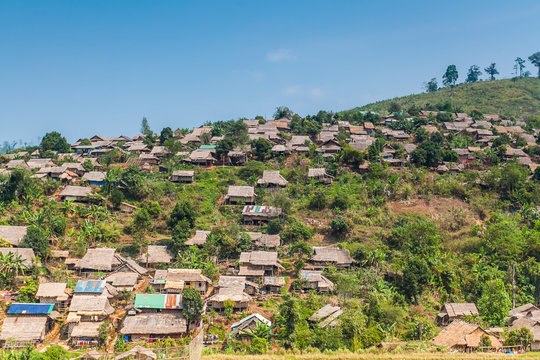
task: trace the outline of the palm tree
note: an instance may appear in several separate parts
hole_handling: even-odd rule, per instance
[[[28,269],[24,262],[24,261],[20,255],[10,252],[5,255],[0,253],[0,270],[1,274],[8,282],[13,283],[16,277],[24,273]]]
[[[253,328],[243,329],[240,330],[240,333],[253,338],[258,338],[265,339],[269,341],[270,341],[272,337],[273,327],[266,324],[262,322],[257,322],[255,326]]]
[[[73,212],[73,201],[68,199],[69,200],[64,200],[63,204],[62,202],[61,211],[62,211],[64,215],[69,216],[69,214]]]

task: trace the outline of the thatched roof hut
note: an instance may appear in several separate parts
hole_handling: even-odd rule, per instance
[[[225,197],[225,201],[228,203],[236,203],[241,202],[251,204],[255,202],[255,189],[251,186],[234,186],[229,186],[227,195]]]
[[[69,309],[69,313],[77,313],[77,315],[96,316],[110,315],[114,312],[114,308],[110,304],[106,296],[76,295],[72,299]]]
[[[281,245],[281,239],[279,234],[274,235],[259,233],[261,232],[248,232],[248,234],[251,238],[256,248],[260,248],[264,249],[266,248],[271,249],[275,249]]]
[[[23,316],[9,316],[4,319],[0,334],[0,340],[1,342],[13,340],[17,342],[19,346],[24,346],[25,343],[33,343],[44,339],[46,332],[48,320],[47,316]]]
[[[321,265],[331,263],[339,267],[347,267],[351,265],[354,261],[350,254],[349,250],[336,248],[314,247],[313,249],[314,253],[310,261],[316,265]]]
[[[59,197],[65,200],[65,199],[74,200],[83,200],[85,199],[92,194],[92,189],[89,187],[85,187],[68,185],[60,192]]]
[[[8,242],[14,246],[19,246],[27,232],[27,226],[12,226],[0,225],[0,238]]]
[[[258,266],[269,266],[282,267],[278,262],[278,252],[260,251],[254,251],[252,252],[241,252],[239,262],[242,264],[246,264]]]
[[[114,287],[119,290],[125,290],[132,291],[135,287],[140,277],[139,273],[133,272],[116,272],[104,278],[106,282],[111,284]]]
[[[151,264],[166,263],[170,263],[174,258],[168,250],[166,246],[153,245],[149,245],[146,252],[141,255],[138,259],[139,262],[143,264]]]
[[[112,271],[114,267],[120,265],[120,261],[115,257],[116,249],[112,248],[95,248],[93,249],[88,249],[85,255],[78,263],[75,267],[78,269],[84,269],[96,271]]]
[[[63,301],[67,300],[69,296],[67,292],[67,284],[65,283],[50,282],[50,283],[40,283],[36,295],[37,298],[53,298],[57,301]]]
[[[322,274],[322,271],[306,270],[300,270],[299,278],[306,281],[309,289],[316,290],[320,292],[330,292],[334,291],[334,284]]]
[[[337,318],[343,314],[343,310],[338,306],[334,306],[330,304],[328,304],[323,307],[317,311],[310,317],[309,316],[308,321],[314,322],[318,322],[320,327],[323,328],[329,327],[333,327],[337,325]]]
[[[35,259],[35,255],[33,249],[29,248],[0,248],[0,253],[5,257],[8,253],[12,253],[15,257],[20,256],[23,261],[23,264],[30,269],[33,267],[33,260]]]
[[[333,182],[333,177],[327,173],[325,168],[309,168],[308,171],[308,177],[309,179],[313,179],[317,181],[325,184],[329,184]]]
[[[257,181],[257,184],[260,185],[274,186],[285,187],[288,183],[288,181],[281,175],[279,171],[276,171],[264,170],[262,178]]]
[[[106,172],[95,171],[91,171],[86,173],[85,173],[82,178],[82,179],[87,181],[91,183],[97,183],[105,181],[107,174]]]
[[[124,320],[120,333],[124,335],[167,336],[183,334],[187,332],[187,322],[180,311],[176,313],[144,313],[133,316],[127,316]]]
[[[99,328],[103,322],[80,322],[74,326],[71,332],[70,337],[72,338],[76,338],[95,339],[99,337]]]
[[[479,314],[477,307],[474,303],[445,303],[441,311],[437,316],[437,321],[440,326],[444,326],[456,319],[462,319],[466,316],[471,316]]]
[[[477,325],[470,324],[460,320],[454,320],[435,337],[432,341],[434,345],[448,347],[448,348],[457,350],[466,351],[470,349],[476,349],[479,347],[482,336],[488,336],[493,348],[501,348],[502,344],[498,338],[490,334]]]
[[[186,241],[184,245],[190,246],[194,245],[201,246],[205,244],[207,238],[209,234],[210,236],[211,231],[197,230],[194,236]]]

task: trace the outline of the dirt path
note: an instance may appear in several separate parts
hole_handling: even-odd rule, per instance
[[[118,336],[117,331],[120,325],[121,320],[125,317],[126,313],[126,310],[122,307],[118,307],[114,313],[109,317],[111,321],[114,325],[111,331],[107,340],[108,341],[107,350],[109,352],[114,352],[114,346],[116,342]]]

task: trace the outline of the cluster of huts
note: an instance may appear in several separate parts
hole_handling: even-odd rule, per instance
[[[89,249],[82,259],[69,257],[69,252],[55,251],[68,267],[81,278],[73,289],[65,283],[41,282],[36,295],[36,303],[12,303],[7,312],[0,335],[0,341],[4,347],[18,347],[44,340],[58,318],[63,318],[61,330],[73,346],[92,346],[98,344],[105,327],[114,327],[126,341],[182,337],[191,329],[196,329],[200,324],[187,322],[182,313],[182,290],[190,285],[200,292],[208,309],[223,311],[230,303],[236,311],[246,310],[255,297],[281,293],[283,288],[290,288],[292,281],[285,277],[277,250],[282,245],[280,236],[248,231],[254,251],[240,253],[239,261],[214,283],[198,269],[163,269],[175,259],[164,246],[149,245],[137,259],[126,259],[113,248]],[[32,176],[41,179],[49,178],[67,184],[58,195],[61,200],[86,201],[93,195],[92,186],[104,186],[108,176],[98,158],[116,148],[128,155],[126,163],[148,171],[161,170],[162,161],[168,150],[162,146],[147,147],[142,134],[134,137],[107,138],[96,136],[90,138],[90,144],[78,141],[72,145],[73,153],[57,155],[63,161],[59,167],[54,160],[39,158],[39,152],[10,154],[1,175],[17,168],[32,171]],[[388,141],[380,155],[380,161],[393,165],[402,165],[416,147],[412,142],[412,136],[400,130],[392,130],[390,124],[397,120],[391,115],[382,117],[379,123],[368,122],[358,126],[342,121],[335,125],[323,124],[322,130],[316,137],[287,135],[291,119],[287,118],[261,123],[257,120],[245,120],[251,141],[262,138],[272,142],[272,155],[306,154],[313,148],[324,157],[332,157],[341,151],[343,143],[337,140],[340,132],[348,133],[347,142],[354,149],[364,151],[375,141],[375,133],[380,131]],[[440,164],[438,172],[460,171],[477,159],[476,154],[490,145],[496,135],[507,133],[524,138],[528,145],[536,144],[536,135],[527,134],[519,122],[515,124],[492,115],[486,115],[484,120],[473,121],[467,114],[452,114],[455,120],[436,127],[430,121],[438,114],[431,112],[421,112],[420,116],[430,120],[423,126],[428,133],[439,131],[444,136],[451,134],[468,134],[476,140],[476,146],[455,150],[460,160],[454,164]],[[437,345],[463,350],[477,349],[483,336],[488,336],[494,349],[501,347],[500,333],[495,329],[483,329],[464,320],[479,313],[474,304],[446,304],[438,317],[438,323],[445,329],[432,341]],[[212,127],[204,126],[176,139],[189,150],[174,155],[193,165],[209,166],[218,163],[241,165],[251,157],[251,148],[237,148],[227,153],[225,158],[218,159],[216,148],[222,137],[210,136]],[[349,267],[354,262],[348,250],[331,247],[315,247],[310,258],[295,280],[298,289],[329,293],[334,292],[334,285],[321,271],[329,266],[339,269]],[[243,225],[258,226],[283,215],[280,208],[258,204],[254,186],[230,185],[223,204],[241,207]],[[19,255],[29,270],[37,264],[33,249],[19,247],[28,229],[24,226],[2,226],[0,233],[0,253]],[[540,310],[531,305],[512,309],[510,328],[528,327],[535,337],[533,346],[540,348]],[[343,311],[339,306],[328,304],[312,315],[309,321],[323,328],[335,326]],[[278,189],[286,187],[289,182],[277,171],[266,170],[257,181],[257,186]],[[259,323],[270,324],[269,320],[258,314],[253,314],[232,325],[233,332],[242,333]],[[522,150],[507,146],[506,159],[517,158],[520,163],[534,171],[538,159],[532,159]],[[309,168],[308,180],[329,185],[334,179],[322,168]],[[176,170],[171,173],[170,181],[181,183],[194,182],[195,170]],[[185,246],[204,246],[210,231],[198,230],[186,241]],[[123,294],[135,293],[134,300],[127,305],[120,305]],[[398,143],[404,148],[405,155],[397,156],[397,149],[388,143]],[[138,286],[143,283],[149,283],[154,291],[146,293]],[[134,206],[123,202],[123,211],[134,211]],[[94,170],[86,171],[83,164],[89,160]]]
[[[442,346],[452,349],[467,352],[481,350],[495,350],[500,351],[503,349],[505,331],[501,328],[491,328],[485,329],[478,325],[474,324],[474,320],[478,317],[479,313],[474,303],[448,303],[443,306],[441,311],[437,316],[437,324],[444,328],[432,341],[435,345]],[[540,310],[535,306],[531,304],[526,304],[510,310],[506,322],[507,327],[506,332],[525,328],[529,330],[533,336],[530,350],[535,351],[540,350]],[[486,348],[482,343],[482,337],[487,337],[491,345]],[[519,348],[519,346],[509,346],[509,348]]]
[[[361,125],[353,125],[346,121],[339,121],[335,124],[324,123],[320,132],[315,136],[290,135],[291,117],[271,120],[262,123],[258,120],[243,120],[247,127],[250,140],[263,139],[268,140],[272,145],[271,154],[278,157],[294,154],[308,154],[311,148],[325,157],[332,157],[339,153],[343,146],[339,136],[340,132],[346,134],[346,142],[353,148],[360,151],[366,151],[376,140],[375,135],[383,136],[387,141],[379,156],[379,160],[393,166],[400,166],[406,163],[417,146],[414,142],[414,134],[409,134],[402,130],[394,130],[392,124],[397,121],[397,114],[379,116],[378,122],[366,122]],[[32,153],[22,152],[7,154],[9,159],[1,173],[7,174],[11,169],[20,168],[33,171],[33,176],[39,178],[50,178],[72,184],[79,182],[96,186],[103,185],[106,177],[98,158],[116,148],[126,155],[126,165],[137,166],[146,171],[168,170],[162,160],[170,155],[167,147],[159,145],[151,147],[144,143],[145,135],[137,135],[131,138],[125,136],[115,137],[93,136],[84,146],[82,138],[71,145],[73,153],[65,154],[58,154],[58,159],[65,160],[59,167],[50,159],[39,158],[39,150]],[[433,111],[420,111],[418,115],[428,123],[421,126],[429,133],[440,132],[443,137],[459,135],[466,135],[472,138],[474,145],[453,149],[460,158],[454,163],[441,163],[436,170],[441,173],[462,171],[466,166],[479,160],[479,153],[492,146],[494,139],[503,134],[507,134],[514,139],[519,136],[526,142],[525,147],[536,145],[538,136],[538,129],[529,134],[525,129],[526,125],[523,121],[514,122],[502,119],[496,115],[484,115],[481,120],[475,120],[465,113],[451,113],[452,121],[439,123],[435,121],[438,113]],[[183,150],[173,155],[192,165],[209,166],[216,164],[233,165],[241,165],[254,155],[249,145],[229,151],[224,155],[218,155],[217,146],[224,136],[211,136],[212,126],[203,126],[195,129],[190,133],[174,132],[174,138],[184,146]],[[534,172],[538,163],[538,158],[530,156],[520,148],[507,145],[505,159],[514,159]],[[170,176],[172,181],[188,183],[193,181],[194,171],[180,170],[175,172]],[[331,182],[332,178],[322,169],[310,169],[309,177],[323,183]],[[277,174],[269,172],[259,183],[280,186],[287,183]],[[93,171],[87,172],[82,165],[87,160],[93,164]],[[80,197],[83,193],[72,193],[64,196]],[[412,117],[405,120],[412,121]]]
[[[124,337],[126,341],[133,341],[185,336],[189,329],[196,329],[200,324],[187,322],[182,313],[182,290],[189,286],[198,290],[205,301],[207,308],[219,311],[225,310],[227,303],[232,304],[235,311],[246,310],[255,297],[282,294],[282,289],[290,284],[281,273],[283,269],[276,250],[282,244],[279,235],[270,235],[257,232],[249,232],[256,250],[241,253],[237,268],[229,269],[227,275],[221,275],[215,284],[198,269],[159,269],[173,261],[174,257],[165,246],[151,245],[135,260],[123,257],[113,248],[92,248],[81,258],[70,258],[68,251],[58,252],[67,266],[79,279],[74,288],[68,287],[67,283],[47,282],[42,279],[36,294],[36,303],[12,303],[8,310],[0,334],[0,343],[5,347],[21,347],[27,344],[43,341],[58,319],[62,318],[60,333],[65,334],[71,345],[79,347],[99,345],[101,333],[108,328],[116,327],[120,336]],[[315,248],[309,264],[300,274],[301,288],[306,290],[311,289],[321,292],[333,292],[334,284],[322,274],[322,267],[333,265],[337,268],[349,267],[353,261],[348,251],[335,248]],[[37,263],[32,249],[14,247],[0,248],[3,254],[12,253],[22,258],[30,270]],[[16,246],[25,233],[25,227],[0,226],[1,237]],[[209,233],[198,231],[192,240],[194,246],[203,246]],[[134,301],[127,304],[122,303],[123,295],[135,293]],[[143,283],[152,286],[152,293],[144,293],[145,287],[138,288]]]

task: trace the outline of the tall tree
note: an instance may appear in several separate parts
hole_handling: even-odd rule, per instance
[[[496,68],[496,63],[491,63],[490,66],[486,67],[484,70],[486,73],[490,75],[490,80],[495,80],[495,75],[498,75],[499,73],[497,69]]]
[[[165,141],[173,137],[173,132],[171,128],[170,127],[167,127],[163,128],[160,134],[160,140],[159,138],[160,145],[163,145]]]
[[[449,65],[446,70],[446,71],[443,75],[443,84],[446,86],[454,86],[458,78],[458,73],[457,69],[455,65]]]
[[[515,62],[514,68],[516,71],[516,77],[522,77],[523,71],[523,70],[525,67],[525,60],[519,57],[518,57],[514,60]]]
[[[292,112],[288,107],[284,106],[279,106],[281,107],[277,107],[275,112],[274,114],[274,118],[276,119],[280,119],[286,117],[292,117]]]
[[[202,315],[204,306],[204,302],[201,297],[200,292],[193,287],[189,286],[183,290],[182,295],[182,310],[184,317],[188,320],[188,324],[192,322],[200,319]],[[189,330],[189,324],[188,326],[188,332]]]
[[[479,79],[479,77],[482,73],[478,65],[472,65],[468,70],[467,79],[466,77],[466,82],[469,83],[477,82]]]
[[[426,92],[430,93],[432,92],[436,92],[438,89],[438,84],[436,78],[432,78],[431,80],[424,84],[424,89],[425,87]]]
[[[48,133],[43,137],[40,146],[44,152],[48,150],[55,151],[61,153],[65,153],[69,151],[70,147],[65,138],[58,132],[55,131]]]
[[[482,318],[493,326],[497,326],[502,325],[503,319],[507,316],[508,312],[511,308],[511,303],[510,298],[505,288],[504,283],[501,279],[493,279],[484,284],[481,297],[478,302],[478,306]]]
[[[152,133],[152,132],[150,128],[149,123],[146,117],[143,117],[141,124],[141,128],[140,129],[142,134],[147,135]]]
[[[528,57],[528,59],[534,66],[538,67],[538,78],[540,78],[540,51],[538,52],[537,52]]]

